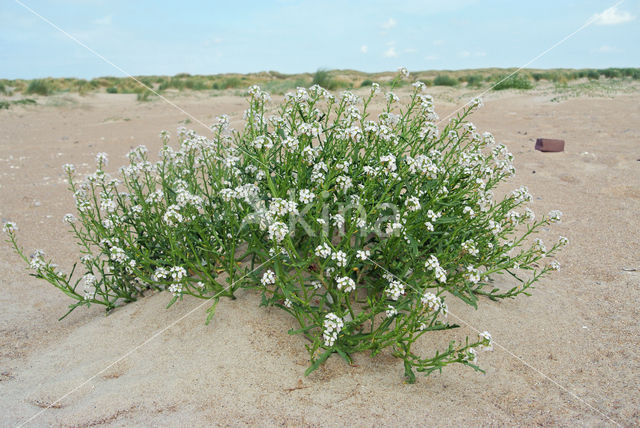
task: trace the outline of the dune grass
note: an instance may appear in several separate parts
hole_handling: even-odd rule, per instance
[[[366,73],[354,70],[334,70],[320,69],[313,73],[287,74],[275,71],[244,74],[233,73],[209,75],[193,75],[186,73],[181,73],[174,76],[136,76],[137,80],[151,89],[160,93],[167,91],[209,91],[212,95],[226,91],[234,93],[255,84],[265,87],[274,94],[282,94],[299,86],[308,86],[314,83],[331,90],[335,90],[368,87],[375,81],[385,87],[390,85],[394,72]],[[29,80],[19,79],[0,79],[0,95],[8,95],[13,93],[32,94],[45,96],[54,93],[75,93],[84,94],[96,92],[131,94],[142,94],[150,89],[142,87],[135,79],[106,76],[89,80],[73,78],[49,78]],[[607,68],[605,69],[529,69],[521,70],[516,77],[501,83],[496,89],[529,89],[545,82],[562,85],[572,82],[620,79],[625,80],[640,80],[640,68]],[[450,70],[412,71],[412,79],[421,80],[428,86],[458,86],[466,83],[466,87],[475,88],[489,85],[517,70],[515,69],[486,68],[471,70]],[[407,80],[397,86],[408,85]]]

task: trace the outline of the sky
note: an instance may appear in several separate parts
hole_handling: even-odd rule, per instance
[[[400,1],[365,0],[179,1],[63,0],[0,0],[0,78],[76,77],[89,78],[101,76],[194,74],[243,73],[273,70],[285,73],[312,72],[318,69],[354,69],[369,72],[396,70],[400,65],[415,71],[522,66],[587,23],[592,23],[530,64],[529,68],[581,68],[640,67],[640,1],[571,1],[414,0]],[[97,56],[58,29],[67,33],[104,58]],[[60,29],[55,28],[41,18],[45,18]]]

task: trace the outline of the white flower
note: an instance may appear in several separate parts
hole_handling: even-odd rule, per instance
[[[405,205],[409,211],[417,211],[422,207],[418,198],[414,196],[410,196],[405,202]]]
[[[71,173],[75,172],[75,166],[72,164],[67,163],[62,166],[63,170],[68,174],[73,174]]]
[[[473,99],[472,99],[470,103],[471,106],[475,108],[480,108],[484,106],[482,99],[478,97],[477,97]]]
[[[307,189],[301,189],[299,193],[299,199],[302,204],[307,204],[313,201],[315,197],[314,193]]]
[[[351,178],[347,176],[341,175],[336,178],[336,183],[339,188],[343,191],[345,192],[350,188],[352,187],[352,182]]]
[[[338,290],[340,290],[348,293],[356,289],[356,285],[354,280],[348,277],[338,277],[340,278],[336,278],[337,286]]]
[[[91,273],[87,273],[83,278],[84,282],[84,300],[90,300],[95,297],[97,280],[95,276]]]
[[[71,224],[75,223],[76,219],[74,215],[69,213],[67,214],[65,214],[63,218],[63,223],[70,224]]]
[[[427,260],[425,263],[425,267],[429,270],[433,270],[440,266],[439,261],[435,255],[431,255]]]
[[[544,243],[541,238],[536,238],[534,242],[533,247],[538,254],[544,255],[547,251],[547,249]]]
[[[334,313],[328,313],[325,317],[323,325],[323,334],[324,344],[327,348],[333,346],[339,335],[344,326],[344,321]]]
[[[388,102],[390,103],[399,102],[399,98],[396,94],[392,92],[388,92],[385,96]]]
[[[568,245],[569,241],[569,239],[563,236],[560,236],[559,240],[559,244],[562,246]]]
[[[419,81],[417,81],[413,83],[412,86],[413,87],[419,91],[423,91],[426,86],[423,82]]]
[[[561,211],[557,210],[553,210],[548,213],[549,220],[551,223],[555,223],[560,222],[561,219],[563,214]]]
[[[464,361],[472,364],[476,364],[477,362],[477,351],[473,348],[471,347],[467,349],[462,357]]]
[[[386,311],[386,317],[390,318],[396,316],[398,313],[397,309],[391,305],[388,305]]]
[[[183,222],[184,218],[179,212],[180,207],[176,205],[172,205],[167,208],[167,210],[163,216],[164,222],[169,226],[175,226]]]
[[[18,230],[17,224],[14,222],[8,221],[4,223],[3,228],[3,232],[6,233],[10,233],[14,232]]]
[[[438,311],[442,305],[442,301],[439,297],[434,294],[430,292],[425,292],[421,298],[421,303],[426,307],[428,311]]]
[[[252,142],[252,146],[257,149],[259,150],[263,148],[267,149],[271,149],[273,146],[273,142],[271,138],[267,136],[259,136]]]
[[[337,251],[331,255],[332,260],[336,261],[337,266],[340,267],[345,267],[347,263],[346,253],[342,251]]]
[[[404,78],[408,78],[410,74],[407,68],[405,67],[400,67],[398,70],[398,71]]]
[[[344,217],[340,214],[334,214],[336,215],[331,215],[331,219],[333,220],[334,227],[335,225],[338,229],[342,229],[343,225],[344,225],[345,221]]]
[[[169,290],[174,296],[178,296],[181,294],[183,289],[183,285],[180,283],[173,283],[169,285]]]
[[[478,270],[474,267],[470,265],[466,267],[467,273],[465,274],[465,278],[471,282],[475,284],[477,284],[480,280],[480,275]]]
[[[428,210],[427,212],[427,216],[432,222],[436,222],[438,218],[439,218],[442,216],[442,212],[435,213],[433,210]]]
[[[314,252],[317,257],[324,258],[326,259],[328,257],[332,254],[332,250],[330,246],[326,243],[324,243],[316,247],[315,252]]]
[[[311,282],[311,286],[312,286],[314,290],[317,290],[321,288],[322,287],[322,283],[319,281],[315,280]]]
[[[559,271],[561,267],[559,262],[554,260],[548,266],[549,269],[553,271]]]
[[[492,338],[490,333],[486,331],[483,332],[479,334],[479,339],[483,342],[477,347],[482,351],[492,351],[493,349],[493,343]]]
[[[392,300],[397,301],[401,295],[405,294],[405,284],[400,281],[396,280],[392,280],[385,289],[385,295]]]
[[[175,282],[178,282],[182,280],[187,274],[186,270],[181,267],[177,266],[175,267],[171,267],[169,271],[169,273],[172,278]]]
[[[368,250],[358,250],[356,254],[356,257],[361,260],[363,261],[369,258],[370,256],[370,251]]]
[[[441,267],[439,265],[435,270],[435,276],[438,281],[442,283],[446,283],[447,279],[445,270]]]
[[[463,213],[469,215],[470,218],[474,218],[475,216],[475,212],[471,207],[467,206],[465,206],[463,210]]]
[[[96,155],[96,161],[98,164],[99,168],[108,164],[108,154],[103,152],[101,152]]]
[[[290,299],[286,298],[283,303],[285,307],[290,308],[292,307],[292,301],[291,303]]]
[[[282,242],[289,232],[288,226],[284,223],[280,222],[275,222],[269,226],[268,231],[268,235],[270,240],[274,240],[278,243]]]
[[[276,280],[276,276],[274,272],[271,270],[267,270],[263,275],[261,281],[262,285],[265,286],[275,284]]]
[[[299,142],[297,138],[291,136],[284,139],[282,143],[287,150],[291,152],[297,150],[299,146]]]
[[[169,274],[168,270],[163,267],[157,267],[152,277],[155,281],[160,281],[161,279],[165,279],[167,278]]]
[[[127,261],[129,258],[126,254],[124,250],[121,248],[116,246],[112,246],[110,250],[111,254],[110,255],[110,259],[114,261],[119,263],[123,263]]]
[[[427,230],[432,232],[434,231],[434,227],[432,223],[427,221],[426,223],[425,221],[425,226]]]
[[[109,213],[113,213],[116,209],[116,204],[114,201],[110,199],[106,199],[101,201],[100,209]]]
[[[473,256],[477,256],[479,252],[476,246],[476,244],[474,240],[468,240],[464,242],[463,241],[462,247],[467,253]]]
[[[518,203],[524,202],[528,202],[532,200],[532,196],[529,192],[527,187],[525,186],[521,186],[521,187],[517,189],[512,192],[512,195]]]

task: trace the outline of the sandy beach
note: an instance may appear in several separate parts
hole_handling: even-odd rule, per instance
[[[222,300],[212,324],[204,325],[206,304],[189,297],[165,310],[170,294],[156,293],[117,309],[107,316],[97,307],[78,309],[60,322],[71,300],[50,285],[31,276],[7,243],[0,246],[0,425],[13,426],[29,420],[28,426],[228,426],[247,425],[322,426],[330,425],[489,426],[636,426],[640,424],[640,175],[640,89],[632,87],[613,93],[574,93],[561,97],[549,90],[491,92],[484,97],[485,106],[471,118],[480,131],[490,131],[514,153],[517,175],[509,181],[511,188],[526,184],[535,197],[532,207],[538,215],[559,208],[565,216],[552,232],[569,238],[570,244],[558,257],[563,269],[537,284],[532,296],[499,302],[482,300],[477,311],[451,299],[451,314],[461,327],[441,336],[425,337],[417,345],[426,352],[446,346],[447,341],[490,330],[496,342],[495,351],[480,356],[485,375],[464,367],[450,367],[410,385],[403,383],[402,362],[385,352],[375,358],[357,354],[351,367],[335,356],[308,377],[303,376],[308,363],[302,337],[286,334],[296,323],[282,310],[260,308],[257,292],[241,291],[237,300]],[[38,105],[0,109],[0,220],[18,222],[20,243],[29,251],[40,247],[66,270],[78,258],[75,243],[60,219],[75,208],[60,165],[73,162],[81,173],[91,173],[96,152],[107,152],[111,155],[109,169],[115,173],[130,149],[143,143],[155,154],[161,146],[159,134],[164,128],[174,135],[178,125],[204,132],[198,123],[162,99],[139,102],[134,94],[95,94],[37,97]],[[167,95],[170,100],[205,124],[221,113],[230,114],[233,124],[240,125],[245,102],[240,96],[174,92]],[[470,89],[430,87],[438,113],[444,117],[474,94]],[[538,137],[565,139],[564,153],[543,153],[533,150]]]

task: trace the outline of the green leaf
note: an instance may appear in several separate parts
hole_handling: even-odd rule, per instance
[[[205,325],[208,325],[215,314],[216,308],[219,301],[219,297],[215,297],[213,305],[209,308],[207,310],[207,315],[205,323]]]
[[[330,355],[334,352],[332,349],[329,349],[318,358],[305,372],[305,376],[307,376],[318,368],[322,363],[328,359]]]
[[[317,326],[314,325],[312,325],[299,329],[295,330],[291,329],[288,331],[288,334],[293,335],[305,332],[310,330]]]

